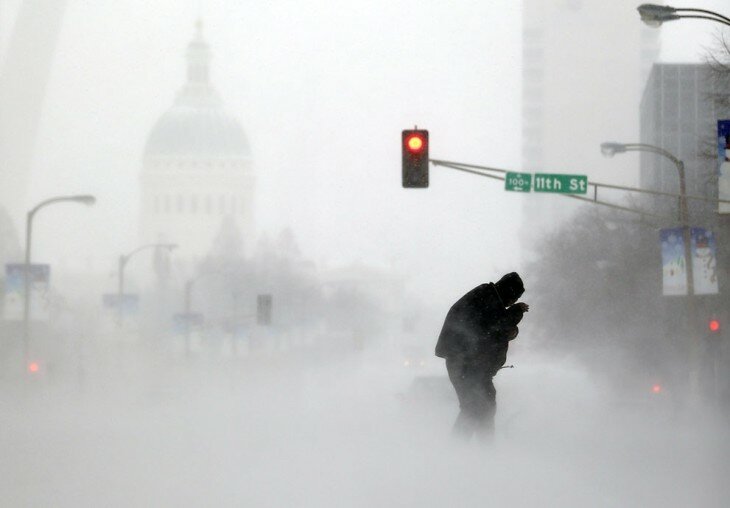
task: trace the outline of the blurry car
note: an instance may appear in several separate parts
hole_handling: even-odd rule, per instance
[[[402,363],[403,367],[413,369],[428,367],[432,362],[433,358],[433,353],[430,351],[426,352],[422,348],[414,347],[409,347],[407,348],[403,348],[402,353]]]

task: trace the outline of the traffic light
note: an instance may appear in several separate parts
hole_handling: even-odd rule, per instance
[[[271,325],[272,307],[272,295],[268,294],[258,294],[257,297],[257,325]]]
[[[717,334],[720,333],[721,329],[721,325],[719,319],[715,318],[711,318],[708,323],[708,327],[709,331],[713,334]]]
[[[402,130],[402,184],[404,188],[427,188],[429,185],[429,135],[427,130],[412,129],[412,130]]]

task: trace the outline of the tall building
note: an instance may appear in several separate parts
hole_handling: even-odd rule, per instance
[[[684,162],[688,194],[716,199],[718,167],[717,150],[717,120],[730,118],[730,111],[721,109],[712,99],[715,95],[717,85],[711,77],[709,67],[705,64],[655,64],[648,79],[641,103],[641,142],[664,148]],[[671,193],[679,193],[679,179],[675,165],[666,158],[647,153],[641,153],[641,164],[640,181],[642,187]],[[700,215],[703,221],[715,222],[717,205],[699,201],[690,201],[694,215]],[[676,201],[659,198],[654,201],[654,206],[666,213],[676,212]]]
[[[150,132],[144,151],[141,179],[141,239],[142,243],[169,242],[179,244],[174,257],[197,264],[209,252],[214,240],[222,229],[236,228],[245,242],[250,245],[254,232],[253,207],[254,177],[251,152],[247,138],[241,124],[224,110],[222,101],[210,83],[211,51],[202,36],[202,28],[199,21],[196,34],[186,50],[187,72],[186,81],[171,107],[157,121]]]
[[[638,111],[642,89],[651,64],[659,53],[659,31],[650,29],[640,22],[635,1],[587,2],[580,0],[523,0],[523,77],[522,166],[524,171],[585,174],[593,181],[631,185],[637,184],[638,165],[628,158],[621,160],[604,160],[600,152],[600,144],[606,141],[635,142],[639,137],[639,122]],[[536,195],[532,193],[524,197],[523,218],[523,238],[530,239],[530,234],[556,224],[575,209],[577,201],[553,195]]]

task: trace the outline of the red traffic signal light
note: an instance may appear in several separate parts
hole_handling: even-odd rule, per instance
[[[407,138],[405,142],[408,149],[411,153],[417,153],[424,149],[425,145],[425,141],[423,137],[420,133],[411,133]]]
[[[717,319],[711,319],[708,324],[709,331],[713,333],[717,333],[719,332],[721,327],[720,325],[720,321]]]
[[[40,368],[39,364],[35,362],[31,362],[28,366],[28,372],[31,373],[37,373],[40,369]]]
[[[404,188],[427,188],[429,185],[429,153],[428,130],[411,129],[413,130],[402,130],[402,184]]]

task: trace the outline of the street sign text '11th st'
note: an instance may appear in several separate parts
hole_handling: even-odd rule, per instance
[[[535,173],[533,180],[533,191],[538,192],[575,194],[587,194],[588,184],[587,176],[583,175],[556,174],[540,173]]]

